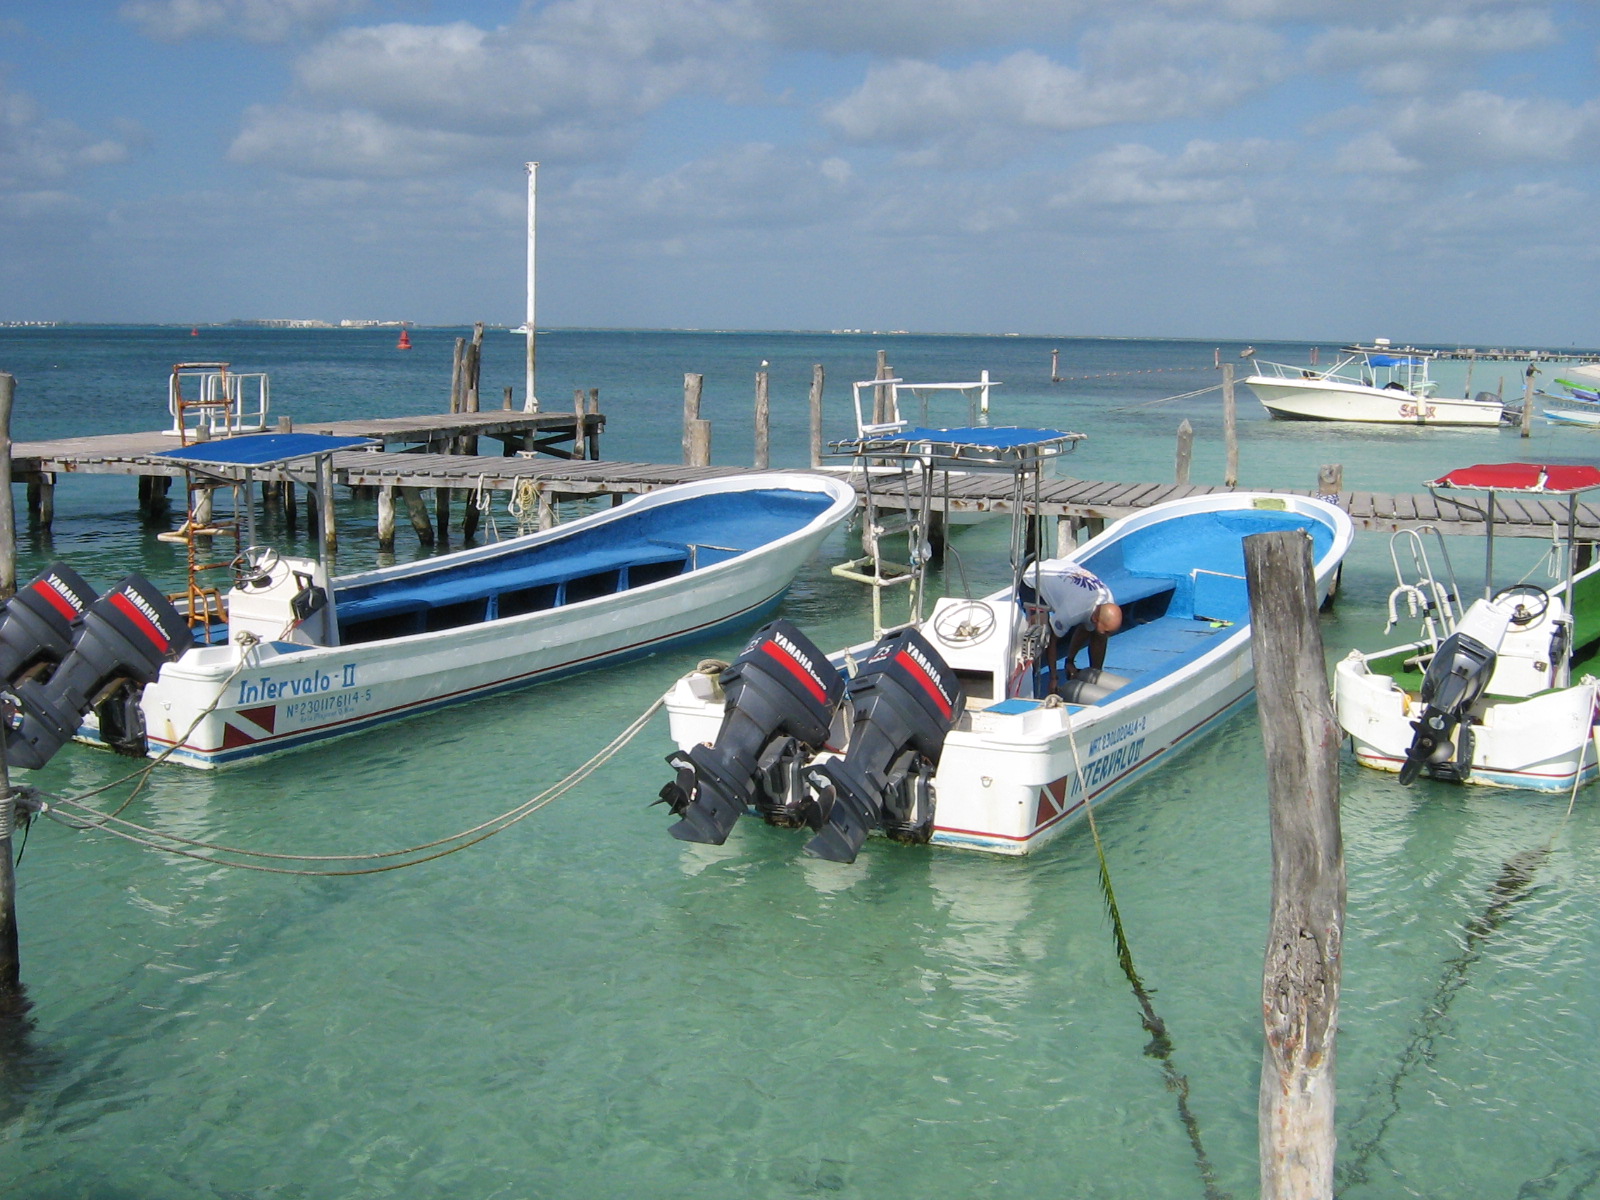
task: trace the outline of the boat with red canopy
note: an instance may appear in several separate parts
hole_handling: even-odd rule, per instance
[[[1485,566],[1481,597],[1469,600],[1458,584],[1442,536],[1432,527],[1398,531],[1390,541],[1398,586],[1390,594],[1388,631],[1399,621],[1402,605],[1422,626],[1419,640],[1371,653],[1355,650],[1335,667],[1335,707],[1361,764],[1397,773],[1404,785],[1423,775],[1447,781],[1549,791],[1574,790],[1600,772],[1596,717],[1600,682],[1592,673],[1600,659],[1600,565],[1577,539],[1580,497],[1600,487],[1600,469],[1590,465],[1507,463],[1462,467],[1426,484],[1435,498],[1481,516],[1486,525]],[[1546,585],[1523,578],[1495,587],[1495,524],[1508,506],[1524,500],[1564,502],[1565,523],[1555,518],[1551,549],[1544,559]]]

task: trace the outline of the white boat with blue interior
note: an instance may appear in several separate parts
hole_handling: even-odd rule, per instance
[[[188,445],[158,456],[244,500],[243,548],[220,556],[227,589],[207,587],[195,577],[197,546],[221,541],[222,516],[189,513],[191,584],[174,606],[146,581],[100,598],[76,575],[69,589],[82,600],[52,658],[19,649],[15,671],[38,671],[22,723],[10,740],[13,765],[38,766],[70,735],[206,769],[261,758],[414,715],[756,623],[774,608],[803,565],[855,508],[856,492],[845,482],[816,473],[767,472],[664,487],[558,527],[412,562],[332,578],[324,562],[257,547],[249,498],[257,472],[327,487],[329,455],[362,441],[305,434],[263,434]],[[18,607],[19,620],[34,608],[61,609],[61,590],[51,584]],[[107,617],[139,626],[98,634]],[[26,644],[37,621],[15,635]]]
[[[1243,570],[1243,539],[1253,533],[1295,528],[1312,539],[1318,595],[1324,594],[1353,537],[1348,515],[1326,502],[1293,494],[1225,493],[1174,500],[1126,517],[1055,562],[1043,562],[1027,509],[1038,510],[1041,468],[1082,437],[1058,431],[973,428],[954,430],[909,429],[854,441],[842,449],[876,459],[898,456],[923,464],[930,492],[942,467],[1010,471],[1015,479],[1011,585],[981,598],[942,596],[923,620],[916,588],[908,622],[828,656],[787,621],[766,625],[724,671],[691,671],[667,693],[676,775],[661,797],[679,818],[671,833],[684,840],[721,843],[744,813],[756,814],[771,824],[811,830],[807,853],[835,860],[852,860],[869,834],[1018,855],[1038,849],[1103,799],[1189,746],[1247,699],[1253,687],[1249,605]],[[1042,574],[1070,560],[1098,575],[1123,611],[1123,629],[1108,639],[1102,671],[1078,675],[1057,695],[1047,681],[1063,667],[1036,584]]]

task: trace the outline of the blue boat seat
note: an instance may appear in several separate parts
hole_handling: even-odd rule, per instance
[[[511,565],[480,573],[461,573],[439,578],[395,579],[363,589],[351,589],[336,596],[337,615],[344,626],[413,614],[424,614],[430,610],[494,597],[503,592],[520,592],[561,585],[614,571],[621,572],[615,587],[604,588],[604,592],[626,589],[630,584],[627,574],[637,567],[688,561],[688,547],[664,544],[597,549],[574,555],[563,555],[546,564]],[[659,572],[651,572],[652,579],[665,577]]]

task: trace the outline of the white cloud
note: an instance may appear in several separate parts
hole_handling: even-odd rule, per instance
[[[126,161],[129,156],[128,140],[92,135],[69,121],[47,117],[32,98],[25,94],[0,88],[0,190],[10,190],[31,181],[55,181],[65,179],[86,169]]]
[[[1273,34],[1247,27],[1195,24],[1181,27],[1148,21],[1122,25],[1084,38],[1084,69],[1068,66],[1034,50],[1019,51],[999,60],[954,67],[909,59],[870,68],[860,88],[823,110],[824,119],[848,141],[942,148],[946,158],[976,154],[993,159],[1021,149],[1030,135],[1055,134],[1126,123],[1191,117],[1228,108],[1279,77],[1280,41]]]
[[[256,43],[279,43],[302,33],[322,31],[344,17],[368,8],[366,0],[128,0],[119,8],[119,14],[156,40],[173,42],[199,37],[237,37]]]
[[[1512,98],[1484,91],[1465,91],[1443,101],[1418,98],[1410,100],[1383,121],[1383,132],[1403,155],[1435,165],[1455,169],[1535,163],[1594,162],[1600,150],[1600,99],[1574,106],[1559,100]]]
[[[1415,93],[1438,84],[1438,80],[1452,71],[1467,69],[1483,56],[1539,48],[1553,44],[1559,35],[1548,12],[1530,11],[1416,17],[1382,28],[1333,28],[1317,36],[1308,47],[1307,60],[1315,69],[1330,71],[1354,70],[1371,91],[1383,93]]]
[[[570,0],[538,10],[525,23],[489,30],[467,22],[432,25],[393,23],[339,31],[306,52],[295,62],[296,94],[288,104],[254,107],[229,153],[234,162],[266,164],[288,171],[391,175],[398,159],[424,171],[524,155],[531,146],[546,161],[578,161],[614,153],[638,135],[641,119],[678,96],[747,94],[755,90],[752,56],[735,51],[753,31],[741,9],[704,0],[677,0],[648,9],[604,5],[597,0]]]

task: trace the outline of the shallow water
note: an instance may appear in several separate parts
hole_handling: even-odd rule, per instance
[[[665,719],[661,717],[595,777],[485,844],[415,868],[341,879],[235,870],[41,822],[29,834],[17,894],[32,1028],[0,1049],[0,1177],[16,1197],[1033,1196],[1204,1196],[1193,1150],[1112,948],[1086,829],[1023,861],[872,841],[850,867],[802,858],[800,836],[744,821],[720,849],[676,843],[651,800],[667,776]],[[1594,1193],[1600,1173],[1596,811],[1592,792],[1568,798],[1421,783],[1408,790],[1347,760],[1341,774],[1349,897],[1337,1066],[1341,1195],[1569,1197]],[[1197,428],[1196,481],[1221,479],[1218,397],[1146,403],[1214,383],[1213,346],[1191,343],[572,332],[540,336],[545,407],[580,386],[601,388],[608,457],[676,458],[684,371],[704,372],[718,462],[747,462],[754,369],[771,362],[779,465],[801,462],[811,363],[827,365],[830,437],[848,429],[848,381],[871,376],[880,344],[906,378],[997,377],[996,422],[1057,422],[1089,433],[1071,473],[1126,480],[1169,478],[1177,421]],[[161,768],[124,817],[226,845],[328,855],[422,844],[516,806],[583,761],[698,658],[736,650],[737,636],[425,718],[221,775]],[[1169,1029],[1204,1149],[1223,1192],[1255,1194],[1260,968],[1269,897],[1265,775],[1253,708],[1105,806],[1099,826],[1135,960]],[[272,372],[275,410],[308,418],[442,408],[455,331],[414,331],[409,357],[384,333],[162,330],[0,330],[0,368],[18,376],[16,437],[158,426],[171,362],[209,356]],[[1373,431],[1270,422],[1241,388],[1241,472],[1245,484],[1311,486],[1319,463],[1342,462],[1346,486],[1405,490],[1465,462],[1593,457],[1590,431],[1537,426],[1531,447],[1510,431]],[[64,556],[101,585],[133,565],[170,583],[177,554],[137,526],[130,480],[63,479],[53,535],[23,532],[23,571]],[[1360,533],[1323,631],[1330,660],[1381,635],[1390,568],[1384,538]],[[854,546],[841,533],[799,578],[783,610],[825,646],[861,637],[866,599],[826,570]],[[65,795],[121,777],[130,761],[71,746],[31,783]],[[1003,571],[1004,531],[991,524],[957,535],[958,564],[980,593]],[[345,570],[372,562],[371,511],[351,504],[340,519]],[[489,333],[485,396],[521,376],[521,339]],[[1464,579],[1478,567],[1477,546],[1453,546]],[[1107,377],[1049,384],[1052,346],[1065,374]]]

